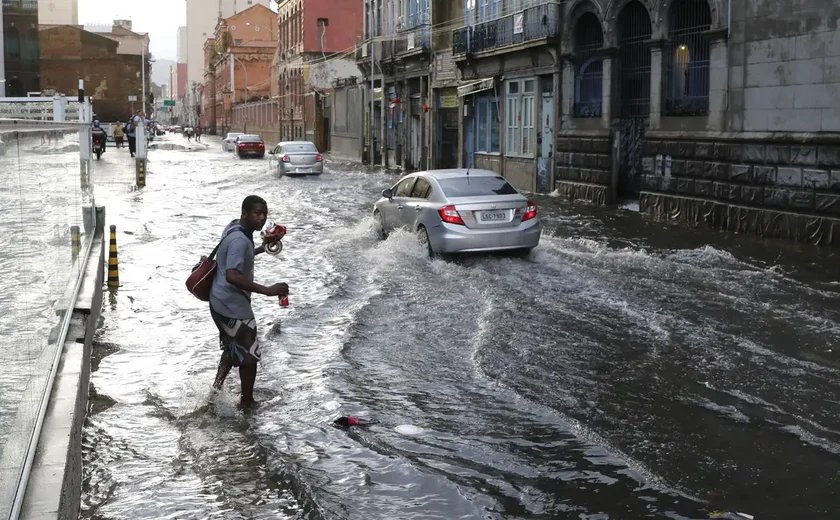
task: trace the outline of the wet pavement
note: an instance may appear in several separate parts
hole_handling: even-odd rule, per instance
[[[741,511],[759,518],[837,518],[840,511],[836,490],[840,479],[840,257],[828,251],[680,227],[646,223],[636,212],[599,209],[536,196],[545,228],[542,243],[528,259],[492,255],[430,260],[408,232],[377,241],[369,214],[373,200],[396,176],[333,163],[320,178],[278,178],[263,160],[240,161],[221,152],[218,140],[206,151],[153,151],[145,190],[132,192],[128,154],[109,150],[102,161],[96,196],[118,229],[121,287],[107,296],[92,377],[92,410],[85,429],[84,518],[406,518],[559,519],[707,518],[716,511]],[[261,406],[249,416],[236,411],[238,375],[234,372],[212,405],[210,387],[219,355],[216,331],[205,305],[187,294],[183,284],[191,266],[214,245],[225,223],[237,216],[242,198],[252,192],[267,198],[272,219],[289,227],[282,254],[257,258],[257,282],[289,282],[291,307],[281,309],[275,299],[254,296],[264,353],[255,391]],[[338,430],[330,422],[342,414],[379,420],[367,429]]]

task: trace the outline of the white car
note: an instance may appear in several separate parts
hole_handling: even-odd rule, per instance
[[[233,132],[231,133],[227,133],[222,145],[223,151],[232,152],[236,150],[236,144],[238,136],[245,135],[242,133],[237,133]]]

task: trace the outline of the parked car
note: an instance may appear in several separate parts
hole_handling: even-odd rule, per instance
[[[382,193],[382,198],[375,203],[373,213],[381,238],[385,238],[390,230],[404,228],[416,232],[421,243],[425,244],[430,254],[508,250],[529,251],[539,244],[541,228],[536,206],[520,193],[502,177],[491,171],[471,169],[453,169],[449,170],[434,170],[410,174]]]
[[[256,135],[242,134],[244,135],[239,135],[236,141],[236,153],[239,158],[250,157],[256,157],[263,158],[265,155],[265,146],[264,142],[260,136]]]
[[[239,136],[243,135],[242,133],[230,132],[232,133],[227,133],[222,145],[223,151],[231,152],[235,150],[236,144],[236,140]]]
[[[272,168],[276,168],[283,175],[320,175],[323,171],[323,157],[318,151],[316,147],[313,143],[305,141],[279,142],[273,150],[269,151]]]

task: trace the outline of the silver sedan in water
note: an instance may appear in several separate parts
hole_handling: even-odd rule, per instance
[[[281,175],[320,175],[323,171],[323,157],[313,143],[305,141],[296,141],[292,142],[282,142],[277,144],[269,153],[271,167],[276,168]]]
[[[541,229],[536,206],[521,194],[502,177],[491,171],[471,169],[420,171],[405,177],[392,187],[382,192],[382,198],[375,203],[373,215],[381,237],[385,237],[390,230],[405,228],[417,233],[421,242],[427,245],[430,254],[508,250],[530,250],[539,244]]]

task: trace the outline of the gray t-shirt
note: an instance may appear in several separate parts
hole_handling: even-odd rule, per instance
[[[217,268],[210,294],[210,304],[216,312],[225,317],[237,319],[253,319],[254,315],[250,301],[251,293],[240,289],[229,283],[226,278],[226,271],[230,269],[236,269],[245,275],[248,280],[254,282],[254,244],[251,234],[243,230],[237,219],[225,228],[222,241],[216,256]]]

